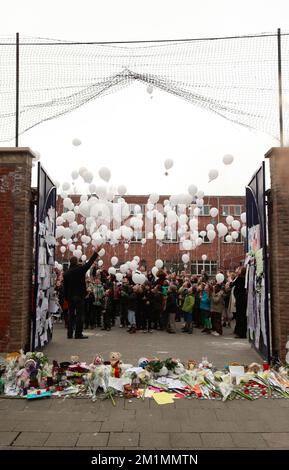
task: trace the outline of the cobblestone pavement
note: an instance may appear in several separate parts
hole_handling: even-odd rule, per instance
[[[61,361],[70,359],[70,355],[79,355],[80,359],[90,362],[96,353],[102,354],[106,359],[111,351],[121,351],[123,362],[136,363],[140,357],[152,357],[156,356],[160,358],[175,357],[185,361],[192,358],[199,361],[204,355],[217,366],[222,368],[228,362],[237,361],[241,363],[250,363],[254,361],[261,361],[260,357],[250,345],[246,339],[235,339],[232,328],[223,328],[224,336],[217,337],[203,333],[198,329],[194,329],[192,336],[181,332],[182,323],[177,323],[177,334],[171,334],[161,331],[153,331],[153,333],[143,333],[139,331],[135,334],[128,334],[126,329],[122,329],[117,325],[109,332],[103,331],[99,328],[95,330],[85,330],[84,334],[90,337],[84,340],[67,339],[64,324],[58,322],[54,329],[52,342],[44,349],[50,360],[55,359]]]
[[[84,398],[55,398],[31,401],[3,398],[0,402],[0,449],[7,449],[137,449],[275,449],[289,449],[289,400],[281,399],[261,399],[251,402],[241,400],[224,403],[214,400],[179,399],[173,404],[158,406],[153,399],[139,400],[126,400],[118,398],[115,408],[109,400],[93,402]],[[57,324],[54,332],[53,341],[45,350],[50,359],[64,360],[77,353],[82,360],[91,361],[94,354],[99,353],[106,358],[111,350],[121,351],[124,362],[136,363],[140,356],[177,357],[184,361],[190,358],[200,359],[205,355],[216,365],[220,367],[231,360],[246,363],[261,359],[245,340],[235,340],[231,329],[225,329],[223,337],[203,336],[198,329],[191,335],[183,334],[179,331],[175,336],[162,332],[128,334],[125,330],[115,327],[109,333],[98,330],[88,331],[89,340],[67,340],[63,324]]]
[[[289,449],[289,400],[281,399],[270,400],[260,399],[252,403],[241,400],[225,403],[218,401],[180,399],[173,404],[158,406],[153,399],[139,400],[130,400],[118,399],[115,408],[110,401],[97,401],[93,403],[87,399],[68,398],[64,399],[50,399],[27,402],[23,399],[6,399],[0,399],[0,449],[136,449],[252,449]]]

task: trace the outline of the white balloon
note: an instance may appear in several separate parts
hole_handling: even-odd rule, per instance
[[[100,267],[103,266],[103,260],[99,260],[98,263],[99,268]]]
[[[74,252],[76,248],[74,244],[70,244],[69,246],[69,250],[72,252]]]
[[[233,220],[232,224],[231,224],[233,229],[238,230],[239,230],[239,229],[241,225],[240,221],[236,220]]]
[[[174,163],[172,159],[169,158],[165,160],[164,165],[167,170],[168,170],[173,167],[173,163]]]
[[[80,143],[82,143],[80,139],[76,138],[75,137],[72,141],[72,143],[74,146],[78,146],[82,144]]]
[[[214,225],[212,224],[208,224],[206,227],[207,232],[210,230],[214,230]]]
[[[160,241],[164,239],[165,235],[165,231],[159,229],[155,231],[155,233],[156,239]]]
[[[219,284],[223,283],[224,279],[224,275],[222,273],[218,273],[216,276],[217,283]]]
[[[155,266],[154,266],[151,271],[154,276],[155,277],[156,277],[158,272],[158,268]]]
[[[68,211],[66,214],[66,218],[69,223],[72,223],[75,219],[75,213],[72,211]]]
[[[99,173],[100,178],[107,182],[109,181],[111,177],[111,173],[109,169],[110,168],[105,167],[101,167],[103,168],[100,168]]]
[[[233,155],[227,154],[223,156],[223,162],[225,165],[229,165],[233,162],[234,158]]]
[[[201,211],[200,208],[196,207],[195,209],[194,207],[193,214],[196,218],[197,217],[198,217]]]
[[[230,226],[232,223],[234,219],[233,217],[229,215],[229,216],[226,217],[226,223]]]
[[[245,224],[244,227],[243,225],[241,229],[241,233],[244,239],[245,237],[246,239],[247,233],[247,229]]]
[[[80,176],[83,177],[84,173],[88,171],[86,167],[80,167],[78,171]]]
[[[214,240],[216,236],[216,232],[213,230],[208,230],[207,235],[207,236],[209,240],[209,241],[213,241]]]
[[[140,261],[140,257],[138,256],[134,256],[133,260],[137,262],[135,263],[139,263]]]
[[[226,226],[222,223],[221,222],[217,228],[219,236],[219,237],[223,237],[227,234],[228,230]]]
[[[117,265],[118,261],[118,258],[115,256],[114,255],[111,259],[111,263],[113,267],[114,266]]]
[[[75,214],[78,214],[79,212],[79,206],[74,206],[74,210]]]
[[[233,231],[231,234],[231,235],[234,240],[238,239],[239,235],[240,234],[236,231]]]
[[[125,195],[127,191],[127,189],[125,185],[119,185],[117,189],[118,194],[121,196]]]
[[[123,274],[121,273],[117,273],[116,275],[116,279],[119,283],[120,282],[123,280]]]
[[[203,239],[200,237],[198,237],[196,241],[197,246],[199,246],[203,244]]]
[[[184,264],[187,264],[189,262],[190,258],[188,254],[183,254],[182,256],[182,260]]]
[[[124,247],[126,251],[127,249],[128,251],[129,245],[128,243],[124,243]]]
[[[209,182],[210,182],[217,178],[219,173],[218,174],[218,170],[214,169],[211,169],[208,174],[209,178]]]
[[[198,190],[197,186],[193,184],[189,186],[188,189],[189,194],[194,197],[197,194]]]
[[[63,238],[61,242],[62,242],[63,245],[67,245],[68,244],[68,240],[65,238]]]
[[[232,239],[233,240],[231,235],[227,235],[225,238],[225,241],[228,243],[232,243]]]
[[[71,176],[73,180],[76,180],[78,178],[79,174],[80,173],[76,170],[75,170],[71,172]]]
[[[62,185],[63,192],[64,191],[68,191],[70,188],[70,183],[66,182],[65,181]]]
[[[144,245],[146,244],[146,239],[144,238],[141,239],[141,244]]]
[[[61,216],[60,216],[56,218],[56,225],[58,226],[62,226],[62,225],[64,222],[64,218]]]
[[[153,239],[154,235],[153,236],[153,232],[149,232],[147,236],[148,239]]]
[[[212,218],[215,218],[218,214],[219,212],[217,208],[214,207],[210,209],[210,214]]]
[[[196,198],[196,203],[198,207],[202,207],[204,204],[204,199],[200,198],[198,198],[197,200]]]
[[[61,246],[60,249],[60,250],[63,255],[66,251],[66,247],[65,246]]]
[[[79,259],[82,255],[82,251],[77,249],[78,250],[74,250],[73,252],[73,256],[77,257]]]
[[[63,204],[64,208],[70,209],[71,205],[72,205],[72,201],[71,198],[67,197],[65,199],[64,197]]]
[[[155,193],[152,193],[149,197],[149,202],[153,204],[156,204],[159,200],[159,195]]]
[[[198,190],[196,195],[198,199],[199,198],[203,198],[205,193],[204,192],[203,190]]]
[[[157,269],[161,269],[163,266],[163,261],[161,259],[157,259],[155,262],[155,266]]]
[[[184,240],[183,243],[183,249],[189,251],[193,248],[193,244],[191,240]]]
[[[240,217],[243,224],[246,224],[246,212],[243,212]]]
[[[93,194],[96,192],[96,188],[97,188],[95,184],[94,183],[90,183],[92,184],[89,184],[89,191],[92,195]]]
[[[150,84],[148,84],[147,88],[147,92],[148,94],[152,94],[153,92],[153,86]]]
[[[92,183],[93,179],[93,175],[90,171],[86,171],[83,175],[83,178],[86,183]]]
[[[78,232],[82,232],[84,229],[84,228],[83,224],[79,224],[77,230],[78,228]]]
[[[113,267],[111,267],[108,269],[108,273],[111,275],[115,275],[116,273],[116,269]]]
[[[86,261],[87,257],[84,253],[81,257],[81,259],[84,263]]]
[[[202,255],[202,260],[205,261],[207,260],[207,255],[205,254]]]
[[[103,257],[105,254],[105,250],[103,247],[98,253],[99,257]]]

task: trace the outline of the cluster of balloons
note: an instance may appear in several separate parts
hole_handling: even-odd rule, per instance
[[[126,185],[121,184],[114,188],[108,188],[107,184],[94,184],[94,174],[83,166],[71,172],[72,183],[67,181],[62,184],[55,182],[63,201],[63,213],[58,215],[56,221],[56,239],[63,257],[67,251],[83,261],[86,260],[86,248],[90,245],[99,248],[107,243],[113,246],[122,243],[127,254],[131,240],[139,240],[143,247],[148,240],[156,239],[157,243],[161,245],[164,239],[171,240],[179,239],[183,248],[187,253],[182,254],[182,260],[185,265],[189,262],[190,257],[189,252],[200,246],[207,238],[211,243],[216,237],[223,238],[228,243],[238,239],[241,233],[246,238],[246,213],[241,214],[241,222],[228,215],[225,225],[222,221],[216,224],[219,212],[215,206],[210,209],[211,223],[207,225],[206,230],[198,231],[198,218],[204,204],[204,191],[200,189],[194,184],[189,185],[186,192],[172,195],[164,201],[163,205],[158,205],[160,197],[157,193],[150,194],[145,208],[145,215],[140,205],[135,204],[133,210],[124,198],[127,191]],[[118,259],[114,255],[111,259],[110,273],[118,275],[119,280],[128,270],[132,271],[137,284],[143,284],[145,276],[138,269],[139,260],[138,256],[122,265],[117,269]],[[74,182],[80,177],[87,186],[88,195],[82,195],[79,202],[74,202],[70,196],[75,190]],[[98,177],[105,183],[109,183],[111,176],[110,168],[103,167],[98,170]],[[164,162],[166,173],[173,167],[174,163],[171,158],[167,158]],[[235,158],[231,155],[224,155],[223,160],[224,165],[230,165]],[[209,180],[212,181],[218,177],[218,170],[212,168],[209,172]],[[154,276],[163,265],[162,260],[157,260],[153,269]],[[144,214],[146,217],[146,228],[151,224],[145,239],[142,234],[144,227]],[[76,147],[81,145],[81,139],[75,138],[71,142]],[[149,83],[147,90],[150,95],[153,91],[153,86]],[[105,255],[105,249],[100,249],[101,256]],[[103,266],[103,260],[99,259],[98,265]],[[202,255],[203,262],[207,259],[206,255]]]

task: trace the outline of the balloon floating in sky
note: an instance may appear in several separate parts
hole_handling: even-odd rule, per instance
[[[169,158],[165,160],[164,165],[166,170],[168,170],[172,168],[174,163],[172,159]],[[166,171],[165,173],[166,177],[168,175],[168,171]]]
[[[75,146],[80,146],[82,142],[81,141],[80,139],[76,138],[75,137],[72,141],[72,144]]]
[[[234,159],[233,155],[229,154],[227,154],[223,156],[223,163],[226,165],[230,165],[234,160]]]
[[[107,182],[109,181],[111,177],[111,173],[109,169],[110,168],[103,167],[101,169],[100,167],[99,174],[100,178]]]
[[[218,170],[214,169],[211,169],[208,174],[209,178],[209,182],[210,182],[217,178],[219,174]]]
[[[147,87],[147,93],[151,95],[153,92],[153,87],[150,83]]]

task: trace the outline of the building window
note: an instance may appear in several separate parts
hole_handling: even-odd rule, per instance
[[[199,217],[200,216],[210,216],[210,210],[211,206],[209,205],[204,205],[198,209],[200,209]]]
[[[222,215],[227,217],[228,215],[235,216],[239,216],[241,215],[242,207],[241,205],[223,205],[222,208]]]
[[[216,275],[217,271],[217,262],[215,261],[205,261],[207,262],[199,261],[195,261],[191,263],[191,273],[195,275],[200,275],[203,269],[209,276],[213,276]]]
[[[227,242],[225,238],[227,237],[224,237],[223,239],[223,243],[229,244],[238,243],[244,243],[244,239],[240,232],[238,234],[238,238],[236,239],[232,239],[232,242]]]

